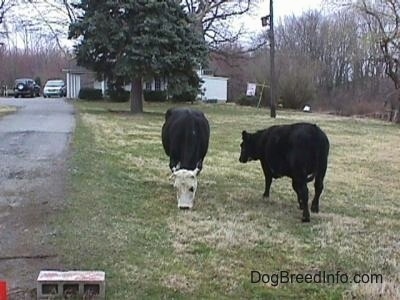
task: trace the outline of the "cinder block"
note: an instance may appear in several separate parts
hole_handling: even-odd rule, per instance
[[[76,297],[82,297],[82,299],[101,300],[105,300],[105,272],[101,271],[41,271],[37,279],[37,299],[48,299],[51,297],[59,297],[62,299],[69,299],[71,298],[76,299]]]

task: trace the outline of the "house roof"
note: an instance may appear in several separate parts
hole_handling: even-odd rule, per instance
[[[208,75],[202,75],[199,77],[203,78],[207,78],[221,80],[225,80],[225,81],[229,80],[229,77],[216,76]]]
[[[74,74],[78,75],[81,74],[91,74],[95,72],[84,69],[72,68],[71,68],[69,69],[62,69],[62,72]]]

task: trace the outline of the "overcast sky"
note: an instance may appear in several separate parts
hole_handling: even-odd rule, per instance
[[[303,12],[312,9],[317,9],[321,8],[321,0],[274,0],[274,14],[277,18],[282,17],[286,15],[293,15],[291,14],[299,15]],[[260,1],[259,7],[260,9],[260,16],[264,14],[265,15],[269,14],[269,0]]]
[[[300,15],[304,12],[311,9],[321,9],[321,4],[323,0],[274,0],[274,22],[276,25],[280,18],[294,14],[295,15]],[[270,0],[253,0],[257,2],[258,8],[250,15],[245,16],[240,19],[236,19],[231,23],[234,27],[239,26],[237,27],[243,26],[243,28],[246,32],[250,32],[250,37],[258,33],[262,32],[263,29],[261,23],[261,17],[265,16],[269,14],[269,4]],[[36,14],[43,9],[39,8],[38,10],[32,9],[23,10],[23,13],[18,9],[15,13],[20,16],[25,20],[29,20],[29,17],[22,17],[24,13],[28,14]],[[50,13],[46,8],[46,18],[50,15],[60,15],[52,7],[53,11]]]
[[[274,23],[276,24],[279,18],[283,18],[286,16],[294,15],[298,16],[302,14],[302,13],[311,9],[315,9],[319,10],[322,9],[322,0],[274,0]],[[269,14],[269,0],[259,0],[258,8],[255,13],[251,16],[247,16],[243,18],[243,23],[248,30],[253,31],[257,31],[261,30],[261,17],[265,16]]]
[[[311,9],[322,10],[322,2],[325,0],[274,0],[274,24],[276,25],[280,18],[284,18],[285,16],[289,16],[294,15],[298,16],[307,11]],[[252,33],[256,34],[261,32],[263,28],[261,24],[261,17],[265,16],[269,14],[269,0],[258,0],[258,7],[252,15],[245,16],[235,22],[235,26],[243,26],[243,29],[250,33],[250,41],[252,36],[255,37]],[[246,41],[247,39],[243,40]]]

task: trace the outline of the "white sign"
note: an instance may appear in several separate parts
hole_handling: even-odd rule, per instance
[[[309,105],[305,105],[303,108],[303,112],[311,112],[311,107]]]
[[[256,84],[254,83],[247,83],[247,87],[246,96],[255,96],[256,92]]]

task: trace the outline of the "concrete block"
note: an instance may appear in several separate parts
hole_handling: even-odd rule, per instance
[[[105,300],[105,272],[101,271],[51,271],[41,270],[37,279],[37,299],[48,299],[51,297],[65,299],[77,299]]]

